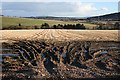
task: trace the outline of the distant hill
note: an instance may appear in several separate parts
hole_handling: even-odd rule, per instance
[[[73,21],[84,20],[88,20],[95,21],[93,20],[98,21],[98,20],[101,21],[109,21],[107,20],[112,21],[120,21],[120,12],[116,13],[113,13],[99,16],[87,17],[83,18],[77,17],[61,17],[47,16],[43,16],[29,17],[23,17],[26,18],[39,19],[45,19],[50,20],[54,20],[67,21]]]
[[[86,18],[74,17],[61,17],[49,16],[38,16],[34,17],[23,17],[26,18],[38,19],[42,19],[53,20],[66,21],[75,21],[82,20],[86,20]]]
[[[95,21],[93,20],[98,21],[109,21],[107,20],[112,21],[120,21],[120,12],[116,13],[108,14],[105,15],[92,17],[87,18],[88,20]]]

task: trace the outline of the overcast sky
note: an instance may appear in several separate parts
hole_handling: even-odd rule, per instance
[[[0,0],[3,2],[118,2],[120,0]]]
[[[63,0],[61,1],[63,2],[56,2],[60,0],[54,1],[56,0],[46,0],[48,1],[44,0],[45,1],[38,0],[34,0],[34,2],[30,0],[26,0],[26,2],[22,2],[23,1],[19,2],[18,2],[14,0],[9,0],[9,2],[6,1],[8,0],[1,0],[3,1],[2,4],[2,8],[1,7],[0,9],[2,9],[2,14],[4,15],[15,16],[53,16],[70,17],[84,17],[100,15],[107,14],[111,13],[118,12],[118,4],[117,0],[109,0],[109,2],[106,0],[106,3],[105,0],[103,2],[97,1],[99,2],[93,0],[92,2],[88,2],[85,0],[82,3],[82,0],[68,0],[70,1],[66,0],[67,1]]]

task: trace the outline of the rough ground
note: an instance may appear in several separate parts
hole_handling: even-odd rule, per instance
[[[85,40],[90,41],[118,41],[118,32],[120,31],[116,30],[62,30],[56,29],[58,30],[52,29],[44,29],[40,30],[1,30],[0,32],[2,35],[2,40],[10,40],[8,39],[15,40],[19,40],[23,39],[32,40],[48,39],[51,40],[51,39],[55,41],[57,40],[58,41],[63,41],[78,40],[83,41],[81,40],[87,41]]]
[[[95,78],[105,78],[104,80],[109,80],[113,79],[117,80],[120,76],[120,51],[118,42],[106,42],[108,41],[102,42],[92,42],[79,41],[54,43],[55,44],[49,42],[45,43],[44,41],[30,41],[24,40],[26,41],[21,40],[23,41],[19,41],[10,43],[3,43],[3,52],[6,53],[10,53],[8,50],[11,49],[12,49],[12,54],[19,54],[19,56],[14,57],[16,56],[11,57],[5,56],[3,58],[2,70],[3,74],[2,73],[3,80],[28,80],[66,80],[83,79],[90,78],[88,79]],[[87,58],[86,54],[86,51],[92,56],[97,53],[98,53],[95,58]],[[70,58],[70,64],[69,62],[68,58]],[[99,50],[102,50],[102,52],[99,52]],[[67,61],[65,64],[64,61]],[[66,56],[63,55],[67,54],[66,55]],[[63,50],[62,52],[60,51]]]
[[[103,30],[105,31],[99,30],[101,31],[93,30],[61,30],[45,29],[47,30],[41,29],[43,30],[1,30],[0,33],[2,34],[0,42],[1,43],[3,44],[2,48],[0,48],[4,50],[2,52],[5,54],[10,54],[10,53],[14,54],[18,54],[20,56],[5,56],[4,55],[2,64],[0,64],[2,67],[2,76],[3,80],[32,80],[37,80],[41,79],[46,80],[46,79],[51,80],[67,80],[92,78],[108,78],[108,80],[111,78],[118,79],[120,76],[120,52],[119,45],[120,41],[118,39],[118,30]],[[70,64],[69,61],[66,63],[62,63],[68,59],[69,57],[70,59]],[[60,58],[65,56],[64,55],[64,54],[68,54],[70,55],[67,55],[67,58]],[[41,56],[44,54],[46,56]],[[61,50],[63,50],[62,52],[61,54]],[[68,53],[68,49],[70,52]],[[87,50],[87,54],[86,56],[86,52]],[[105,54],[101,54],[104,53],[105,51]],[[93,55],[98,54],[95,56]],[[86,57],[89,56],[90,58]]]

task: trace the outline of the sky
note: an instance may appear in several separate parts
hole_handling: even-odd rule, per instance
[[[0,0],[3,2],[119,2],[119,0]]]
[[[86,0],[25,0],[27,1],[23,0],[19,0],[21,1],[15,0],[2,0],[2,3],[0,3],[1,7],[0,6],[1,13],[2,15],[11,16],[27,17],[30,16],[49,16],[66,17],[87,17],[101,15],[113,13],[118,12],[118,1],[120,0],[88,0],[90,1]]]

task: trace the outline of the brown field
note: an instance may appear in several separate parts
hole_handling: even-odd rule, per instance
[[[39,30],[1,30],[0,33],[2,33],[0,43],[2,43],[2,46],[0,50],[2,54],[1,61],[2,63],[0,64],[2,67],[2,76],[1,74],[2,80],[54,80],[73,80],[95,78],[101,78],[98,80],[106,79],[104,80],[118,79],[120,76],[120,50],[119,45],[120,41],[118,39],[118,30],[64,30],[43,29]]]
[[[64,30],[56,29],[58,30],[50,29],[42,29],[40,30],[1,30],[0,32],[2,35],[2,40],[20,40],[24,39],[29,40],[38,40],[42,39],[46,40],[59,41],[69,41],[73,40],[88,41],[118,41],[118,30]]]

